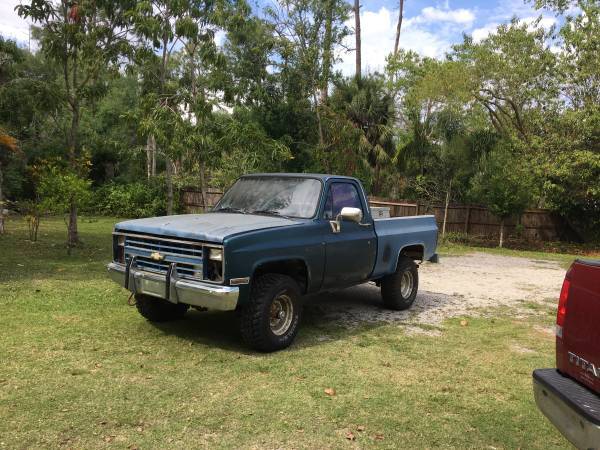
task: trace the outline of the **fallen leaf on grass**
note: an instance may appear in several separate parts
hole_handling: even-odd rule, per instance
[[[356,439],[355,435],[350,431],[348,431],[345,436],[347,440],[354,441]]]
[[[324,391],[325,394],[329,396],[335,396],[336,394],[336,390],[333,388],[326,388]]]
[[[376,433],[374,436],[374,439],[380,441],[384,440],[384,435],[380,433]]]
[[[463,319],[463,320],[460,321],[460,325],[463,326],[463,327],[468,325],[468,321]]]

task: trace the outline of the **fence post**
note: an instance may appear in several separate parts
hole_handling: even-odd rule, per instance
[[[471,207],[469,204],[467,207],[465,222],[464,230],[465,234],[468,234],[469,232],[470,215],[471,211]]]

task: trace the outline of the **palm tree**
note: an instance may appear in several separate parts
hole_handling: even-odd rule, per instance
[[[378,196],[382,187],[382,169],[385,163],[389,162],[394,150],[392,127],[394,122],[395,114],[392,97],[385,88],[383,77],[377,74],[373,74],[359,79],[354,78],[346,79],[336,83],[334,92],[331,97],[331,106],[333,110],[344,115],[354,126],[362,131],[361,138],[361,147],[365,149],[368,164],[371,169],[373,177],[372,193]]]

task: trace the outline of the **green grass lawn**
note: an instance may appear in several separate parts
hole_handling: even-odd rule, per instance
[[[16,219],[8,222],[8,234],[0,237],[0,448],[167,448],[354,448],[564,448],[569,445],[536,409],[531,392],[531,370],[554,365],[554,338],[546,331],[554,322],[554,305],[532,309],[531,315],[518,319],[499,309],[495,317],[469,318],[466,326],[457,318],[444,323],[442,336],[408,335],[400,325],[372,325],[351,329],[309,311],[295,345],[285,351],[266,355],[253,353],[241,346],[234,314],[190,312],[183,321],[159,326],[150,324],[126,303],[127,292],[107,279],[105,265],[110,257],[110,230],[116,219],[81,220],[80,230],[85,246],[68,258],[64,247],[65,227],[62,219],[43,220],[38,243],[28,243],[25,223]],[[326,395],[325,389],[335,389],[335,395]]]
[[[563,253],[555,253],[531,250],[517,250],[505,248],[491,247],[478,247],[448,242],[439,245],[438,249],[440,256],[462,255],[477,252],[485,252],[498,255],[524,257],[536,260],[537,259],[542,260],[555,261],[559,263],[563,268],[567,269],[576,258],[600,258],[600,252],[591,252],[585,256],[575,254]]]

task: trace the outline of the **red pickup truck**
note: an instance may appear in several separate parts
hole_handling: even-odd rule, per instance
[[[576,260],[566,274],[559,299],[556,328],[556,369],[538,369],[533,372],[533,388],[536,403],[541,411],[572,444],[581,449],[600,449],[600,261],[588,261]]]

